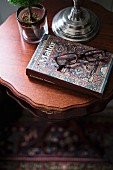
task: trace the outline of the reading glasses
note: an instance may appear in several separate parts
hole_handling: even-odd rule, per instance
[[[108,61],[108,56],[107,58],[106,53],[107,51],[105,50],[89,50],[84,52],[77,54],[79,53],[73,52],[65,53],[57,56],[56,55],[55,60],[59,67],[58,67],[57,71],[61,71],[64,68],[68,68],[68,69],[72,68],[73,69],[79,65],[83,65],[83,64],[85,65],[90,63],[90,67],[91,65],[94,66],[98,66],[99,62],[104,63]]]

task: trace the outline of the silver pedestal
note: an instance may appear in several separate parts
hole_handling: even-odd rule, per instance
[[[82,7],[78,8],[74,7],[69,7],[62,10],[55,15],[52,22],[52,29],[54,33],[54,34],[62,38],[72,41],[81,42],[88,41],[94,37],[98,32],[99,31],[100,23],[98,17],[91,11]]]

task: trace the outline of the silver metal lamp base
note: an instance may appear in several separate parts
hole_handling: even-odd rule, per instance
[[[80,10],[78,10],[73,7],[69,7],[62,10],[55,15],[52,22],[52,29],[55,35],[56,35],[62,38],[72,41],[81,42],[88,41],[94,37],[98,32],[100,27],[100,23],[98,17],[91,11],[87,9],[81,7]]]

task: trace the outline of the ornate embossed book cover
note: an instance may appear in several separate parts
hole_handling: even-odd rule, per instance
[[[26,74],[30,77],[38,78],[39,79],[53,83],[60,86],[68,88],[72,90],[80,90],[80,92],[85,92],[86,94],[90,94],[95,95],[99,97],[103,95],[108,78],[113,64],[113,55],[109,52],[85,45],[78,43],[65,40],[53,35],[45,35],[42,40],[39,44],[30,61],[26,69]]]

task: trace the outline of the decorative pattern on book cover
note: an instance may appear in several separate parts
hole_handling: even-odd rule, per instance
[[[45,35],[42,40],[39,44],[28,65],[26,69],[26,74],[29,76],[44,80],[61,86],[66,87],[70,89],[77,90],[84,92],[98,96],[102,96],[113,64],[113,54],[109,52],[105,52],[104,50],[100,50],[93,47],[92,47],[78,43],[65,40],[53,35]]]

